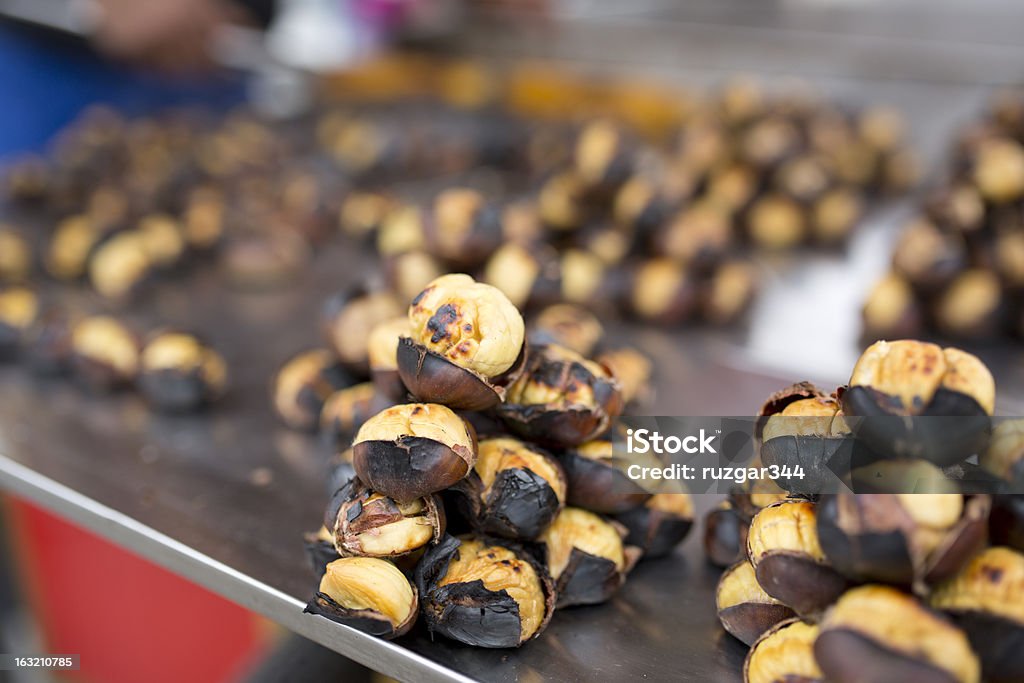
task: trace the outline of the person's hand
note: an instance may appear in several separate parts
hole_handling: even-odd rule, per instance
[[[211,65],[211,43],[216,30],[227,22],[238,22],[243,19],[242,12],[226,0],[95,0],[98,11],[95,39],[99,48],[113,57],[172,72],[185,72],[201,70]]]

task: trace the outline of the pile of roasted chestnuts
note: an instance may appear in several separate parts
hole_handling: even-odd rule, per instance
[[[864,336],[869,340],[926,334],[967,340],[1024,335],[1024,219],[1020,210],[1024,202],[1024,95],[1017,91],[999,93],[984,116],[964,130],[955,143],[947,177],[941,187],[932,193],[908,223],[894,248],[890,271],[870,290],[862,311]]]
[[[725,568],[716,591],[717,616],[726,631],[750,648],[744,666],[744,680],[756,683],[792,681],[929,681],[1006,683],[1024,680],[1024,662],[1019,649],[1024,642],[1024,497],[1016,494],[1024,467],[1024,428],[1018,419],[992,424],[996,383],[983,363],[966,352],[911,340],[877,343],[864,351],[847,385],[828,395],[806,382],[773,394],[761,410],[758,434],[760,462],[798,464],[809,473],[802,481],[776,481],[738,491],[705,518],[705,545],[710,561]],[[824,486],[827,471],[843,482],[838,490]]]
[[[541,326],[528,328],[519,310],[502,291],[463,274],[447,274],[430,281],[398,318],[392,317],[394,302],[366,292],[328,305],[328,321],[346,318],[344,325],[325,325],[326,331],[370,330],[356,337],[371,345],[361,350],[350,344],[306,352],[284,364],[275,382],[273,402],[280,417],[295,428],[323,428],[340,442],[330,479],[331,493],[320,532],[307,535],[307,550],[321,582],[306,610],[376,635],[393,638],[408,631],[420,615],[429,632],[482,648],[516,647],[542,633],[556,608],[605,602],[618,590],[638,558],[664,556],[686,537],[694,516],[688,494],[651,494],[640,489],[625,492],[606,432],[628,402],[644,393],[650,364],[634,349],[614,349],[588,358],[600,340],[601,329],[584,310],[561,308],[541,316]],[[366,385],[366,404],[341,398]],[[343,385],[369,377],[364,384]]]

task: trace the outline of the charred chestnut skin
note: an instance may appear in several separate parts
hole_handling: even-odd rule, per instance
[[[558,456],[566,473],[569,486],[568,503],[572,505],[600,513],[611,514],[623,513],[644,503],[651,495],[626,475],[624,470],[615,467],[611,457],[589,457],[583,453],[592,447],[612,449],[610,442],[597,440],[585,443],[578,447],[565,450]]]
[[[705,515],[704,522],[703,544],[706,557],[711,564],[720,567],[727,567],[741,559],[745,559],[747,535],[749,527],[749,519],[738,511],[730,502],[725,502]]]
[[[513,539],[533,539],[546,528],[562,508],[564,503],[550,482],[528,467],[508,467],[498,471],[488,493],[479,475],[475,470],[452,488],[462,494],[460,500],[462,507],[475,530],[484,534]],[[535,446],[520,442],[521,447],[530,451],[537,457],[546,459],[560,480],[563,497],[566,486],[565,474],[558,461],[552,456]],[[481,450],[485,447],[481,441]]]
[[[333,534],[335,549],[347,555],[396,558],[418,552],[423,546],[411,548],[406,551],[381,554],[367,552],[352,537],[365,532],[370,532],[377,527],[402,520],[403,515],[393,499],[383,497],[371,500],[374,492],[355,476],[334,493],[325,510],[324,527]],[[429,521],[432,529],[432,536],[428,543],[436,544],[443,535],[446,527],[446,520],[443,503],[437,495],[431,494],[422,498],[425,518]]]
[[[184,332],[166,331],[152,337],[142,351],[142,365],[138,381],[139,388],[148,401],[159,410],[171,413],[181,413],[195,411],[213,402],[223,394],[227,381],[227,366],[220,354],[200,340]],[[158,345],[176,341],[185,345],[185,352],[177,356],[174,364],[157,362],[154,354],[159,352]]]
[[[725,594],[725,589],[729,582],[736,581],[742,576],[746,580],[753,581],[756,585],[756,577],[748,561],[745,560],[726,569],[720,577],[716,597],[718,618],[724,629],[733,636],[748,646],[752,646],[763,634],[777,624],[797,616],[791,608],[776,601],[765,594],[761,596],[765,600],[748,600],[726,605],[722,599]],[[760,586],[752,586],[755,592]]]
[[[446,535],[439,544],[428,550],[417,567],[415,574],[416,585],[422,597],[422,612],[429,630],[470,645],[489,648],[514,648],[523,645],[519,605],[505,590],[491,591],[479,580],[438,585],[453,560],[457,557],[462,541],[457,537]],[[546,570],[528,552],[509,542],[496,539],[481,538],[488,545],[498,545],[512,550],[519,559],[529,564],[534,570],[544,593],[545,613],[540,625],[531,637],[536,637],[545,629],[554,611],[555,595],[554,585]]]
[[[818,504],[817,526],[819,541],[832,566],[854,581],[872,581],[909,587],[918,582],[932,583],[940,581],[958,571],[969,558],[984,547],[987,534],[988,514],[991,502],[987,496],[974,496],[966,500],[962,519],[949,530],[945,544],[924,561],[915,562],[910,539],[899,529],[873,528],[873,519],[893,519],[892,510],[884,511],[894,500],[894,494],[858,494],[842,493],[822,497]]]
[[[459,366],[417,343],[409,337],[402,337],[399,341],[397,357],[399,376],[403,385],[420,401],[442,403],[454,409],[476,411],[486,410],[498,404],[504,396],[504,385],[516,377],[524,365],[527,351],[524,343],[518,359],[510,370],[493,383],[465,368]]]
[[[289,428],[305,431],[314,431],[319,423],[324,403],[335,391],[352,384],[352,378],[331,353],[325,349],[315,349],[300,353],[286,361],[278,371],[271,386],[272,402],[278,416]]]
[[[561,347],[550,345],[532,349],[522,373],[509,389],[506,401],[496,406],[496,412],[510,430],[520,436],[546,446],[556,447],[571,447],[581,444],[605,431],[612,418],[622,413],[623,403],[620,387],[609,371],[601,366],[597,373],[593,368],[594,364]],[[567,391],[583,386],[589,387],[593,397],[589,404],[578,403],[567,396],[564,405],[517,403],[520,395],[533,382],[558,390]]]
[[[993,503],[989,523],[990,537],[993,544],[1003,545],[1013,548],[1018,551],[1024,552],[1024,494],[998,494],[993,497]]]
[[[321,435],[330,442],[338,444],[349,442],[363,424],[374,415],[396,403],[390,397],[381,393],[375,383],[366,382],[339,389],[328,396],[321,408],[319,422]]]
[[[395,433],[387,438],[360,438],[370,421],[363,425],[353,445],[353,464],[359,478],[374,490],[402,502],[411,501],[447,488],[466,476],[476,459],[476,435],[470,424],[458,417],[466,431],[465,443],[451,445],[426,437]]]
[[[686,538],[692,528],[694,519],[692,513],[688,516],[674,513],[652,505],[653,498],[642,505],[615,516],[615,520],[627,529],[625,544],[641,548],[644,559],[655,559],[667,556]],[[688,494],[657,494],[661,496],[675,496]]]

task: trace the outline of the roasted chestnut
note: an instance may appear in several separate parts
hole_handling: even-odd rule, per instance
[[[410,326],[408,318],[404,315],[378,324],[371,330],[367,342],[370,373],[373,383],[381,394],[397,401],[405,397],[407,391],[399,375],[397,355],[400,337],[408,335]]]
[[[463,506],[471,523],[479,532],[515,539],[534,539],[548,526],[564,505],[567,493],[566,476],[557,460],[539,448],[510,437],[500,436],[481,440],[478,445],[478,457],[474,468],[466,478],[456,484],[455,488],[463,494]]]
[[[687,493],[660,493],[652,496],[640,506],[617,515],[614,519],[627,529],[626,544],[641,549],[644,559],[654,559],[666,556],[680,543],[684,540],[693,525],[694,513],[692,498]]]
[[[984,449],[995,400],[995,382],[989,370],[977,357],[955,348],[943,349],[931,343],[909,340],[891,342],[877,342],[866,349],[854,367],[848,388],[841,397],[844,415],[864,418],[857,423],[856,436],[880,455],[914,459],[926,459],[940,466],[952,465]]]
[[[709,199],[695,203],[685,208],[667,223],[656,238],[658,248],[661,254],[681,262],[696,270],[709,270],[716,266],[732,246],[734,239],[732,219],[727,209]]]
[[[865,339],[872,341],[889,338],[908,338],[920,333],[923,324],[921,307],[917,300],[913,289],[905,279],[896,273],[890,273],[878,281],[870,291],[862,309],[863,335]]]
[[[619,384],[624,404],[642,403],[649,399],[653,393],[652,383],[653,365],[651,359],[636,349],[627,347],[623,347],[606,351],[597,356],[596,362],[607,368]]]
[[[32,267],[32,252],[26,240],[15,232],[0,225],[0,283],[15,283],[24,281],[30,274]]]
[[[25,334],[23,346],[24,358],[33,371],[42,375],[58,375],[68,370],[72,353],[71,331],[73,322],[67,313],[57,308],[49,308],[41,312]]]
[[[538,539],[543,549],[547,568],[555,582],[558,607],[601,603],[610,598],[624,582],[627,574],[639,558],[640,550],[623,544],[624,530],[618,525],[584,509],[565,507]]]
[[[782,476],[776,479],[777,484],[792,493],[815,494],[825,491],[832,482],[833,473],[845,474],[851,467],[855,442],[843,417],[838,401],[831,397],[814,397],[791,401],[779,412],[769,416],[763,426],[761,438],[760,456],[764,466],[779,466],[781,471],[801,471],[799,476]]]
[[[532,248],[516,243],[506,243],[492,254],[484,269],[483,281],[497,288],[504,293],[515,306],[522,309],[539,300],[557,297],[560,286],[560,265],[555,250],[548,248]]]
[[[388,213],[377,234],[376,248],[379,253],[386,257],[391,257],[406,253],[425,250],[426,244],[423,210],[415,206],[402,205],[395,207]]]
[[[431,218],[426,224],[426,238],[429,251],[446,262],[460,268],[472,268],[481,264],[500,245],[502,238],[502,207],[488,202],[482,193],[474,189],[462,187],[448,188],[438,194],[433,203]]]
[[[394,296],[387,292],[366,292],[358,290],[353,292],[342,292],[332,297],[325,303],[322,315],[322,324],[325,338],[337,354],[339,362],[353,373],[361,377],[369,376],[369,366],[368,335],[378,324],[402,316],[402,308]]]
[[[363,424],[379,412],[395,404],[394,399],[381,393],[373,382],[365,382],[336,390],[330,394],[324,402],[320,414],[320,432],[327,437],[329,441],[339,444],[349,442]]]
[[[750,519],[743,514],[727,499],[706,514],[704,520],[703,546],[707,560],[717,567],[726,567],[742,559],[746,559],[746,543]]]
[[[604,118],[587,124],[580,133],[575,150],[575,169],[580,178],[590,190],[602,193],[612,192],[627,180],[633,169],[634,158],[632,146],[622,130],[614,123]]]
[[[434,257],[423,251],[410,251],[385,258],[384,267],[386,280],[389,286],[396,294],[400,301],[410,301],[431,282],[443,274],[441,266]]]
[[[589,356],[602,338],[604,331],[599,319],[587,309],[573,304],[554,304],[542,310],[535,316],[528,335],[529,343],[536,346],[548,344],[558,344],[584,356]]]
[[[140,362],[140,347],[136,335],[116,319],[108,316],[91,316],[78,321],[71,330],[71,367],[76,378],[88,388],[99,391],[106,391],[123,387],[133,383],[138,375]]]
[[[544,225],[554,231],[564,232],[577,229],[585,220],[586,214],[584,202],[585,184],[578,174],[570,171],[565,171],[552,176],[544,182],[537,195],[537,205],[538,213]]]
[[[764,592],[757,581],[754,569],[749,561],[744,560],[726,569],[720,577],[716,591],[716,606],[718,618],[724,629],[746,645],[751,646],[767,631],[779,623],[796,617],[796,613],[790,608]]]
[[[294,429],[312,430],[318,426],[325,401],[338,390],[351,384],[351,378],[338,362],[334,354],[326,349],[314,349],[299,354],[288,360],[278,371],[272,386],[272,402],[276,413],[286,425]]]
[[[894,249],[892,263],[894,272],[902,277],[916,289],[926,293],[937,291],[953,280],[967,266],[967,257],[962,237],[941,230],[930,221],[924,218],[918,218],[910,223],[904,230]]]
[[[973,170],[973,179],[978,189],[987,200],[995,204],[1005,204],[1019,199],[1024,193],[1024,149],[1017,141],[1006,138],[994,138],[984,141],[978,148]]]
[[[506,542],[479,537],[456,538],[448,535],[436,546],[428,550],[416,569],[416,583],[422,596],[424,618],[430,631],[470,645],[491,648],[517,647],[540,634],[547,625],[554,610],[555,591],[550,576],[527,552]]]
[[[816,200],[811,209],[810,226],[813,240],[819,244],[830,245],[841,243],[852,233],[864,211],[864,203],[860,193],[850,187],[838,187],[827,191]]]
[[[894,493],[860,494],[843,493],[823,497],[819,504],[817,519],[817,536],[824,552],[835,569],[855,581],[874,581],[916,587],[942,580],[959,570],[985,544],[990,503],[987,496],[966,497],[960,494]]]
[[[617,382],[606,368],[561,346],[547,345],[531,350],[523,374],[508,388],[505,401],[496,407],[496,412],[512,431],[525,438],[547,445],[569,447],[581,444],[604,432],[613,418],[621,413],[623,406],[621,391]]]
[[[892,588],[874,585],[853,588],[844,595],[824,617],[814,647],[815,658],[827,680],[837,683],[859,683],[865,681],[876,683],[978,683],[980,679],[980,665],[964,633],[910,596]]]
[[[822,683],[826,680],[815,658],[814,646],[819,632],[819,626],[792,619],[775,624],[767,630],[752,646],[746,657],[743,669],[744,683]]]
[[[219,398],[226,389],[228,377],[227,365],[223,357],[215,350],[191,334],[178,331],[164,331],[153,336],[144,346],[141,355],[138,383],[140,390],[149,403],[161,410],[175,412],[195,410]]]
[[[755,245],[764,249],[779,250],[792,248],[806,239],[808,231],[806,215],[798,203],[784,196],[776,194],[768,194],[755,201],[751,207],[746,222],[748,234]]]
[[[0,288],[0,360],[8,359],[17,354],[27,339],[28,331],[38,318],[40,313],[40,306],[38,298],[35,292],[23,287]]]
[[[628,300],[630,312],[638,318],[644,321],[666,326],[678,325],[691,319],[699,309],[699,292],[694,278],[685,265],[669,258],[655,258],[639,264],[634,273]]]
[[[405,556],[440,540],[445,530],[445,513],[440,498],[432,494],[403,504],[371,490],[357,478],[353,478],[333,494],[325,513],[324,524],[331,534],[335,548],[343,556],[397,557]]]
[[[747,538],[748,555],[755,569],[758,582],[768,594],[784,603],[803,617],[812,617],[819,614],[836,600],[847,587],[847,581],[830,564],[820,545],[816,525],[816,505],[806,500],[791,499],[771,504],[759,511],[752,519]]]
[[[326,492],[328,496],[333,496],[335,492],[342,488],[352,479],[356,477],[353,463],[352,448],[348,448],[335,452],[329,459],[327,463],[326,474]]]
[[[598,438],[567,449],[559,458],[565,470],[569,488],[568,500],[569,504],[597,512],[611,514],[623,512],[645,502],[652,495],[625,474],[625,465],[614,456],[612,441]]]
[[[417,590],[397,567],[389,561],[370,557],[343,557],[329,563],[320,582],[318,590],[305,609],[306,613],[316,614],[376,636],[390,639],[406,633],[415,622],[419,607]]]
[[[745,260],[733,259],[718,265],[707,282],[703,283],[701,301],[701,313],[706,320],[715,325],[728,325],[734,323],[746,312],[754,298],[758,282],[758,274],[753,264]]]
[[[123,299],[137,292],[144,284],[152,272],[152,263],[138,232],[126,231],[112,237],[97,247],[89,262],[89,275],[91,283],[98,293],[107,298],[114,299]]]
[[[411,394],[421,401],[436,401],[457,409],[480,410],[491,407],[503,399],[509,382],[515,379],[522,366],[525,354],[525,330],[522,316],[501,291],[492,286],[475,282],[469,275],[445,275],[431,282],[413,301],[409,311],[410,334],[400,339],[397,354],[399,376]]]
[[[930,605],[952,616],[956,624],[965,632],[980,660],[984,680],[994,683],[1012,683],[1024,680],[1024,657],[1020,656],[1024,648],[1024,554],[1005,548],[988,548],[975,557],[955,576],[935,589],[930,598]]]
[[[198,251],[207,251],[217,246],[223,237],[226,227],[226,203],[222,192],[213,186],[201,186],[192,190],[188,196],[182,217],[183,231],[187,245]]]
[[[950,337],[967,338],[982,338],[992,335],[998,330],[1003,318],[1004,306],[1002,286],[996,273],[982,268],[977,268],[964,271],[953,280],[940,294],[934,305],[933,317],[939,329]]]
[[[339,213],[339,225],[341,232],[350,237],[360,239],[373,235],[383,223],[388,213],[392,208],[392,200],[383,194],[363,191],[352,191],[342,201]]]
[[[386,409],[365,422],[359,430],[353,444],[353,463],[358,477],[374,490],[402,502],[410,501],[447,488],[465,477],[476,462],[477,447],[475,434],[467,422],[445,406],[434,404],[402,404]]]

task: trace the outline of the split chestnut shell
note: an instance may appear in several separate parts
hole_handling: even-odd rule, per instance
[[[389,561],[370,557],[344,557],[330,562],[326,567],[317,591],[306,607],[305,612],[322,616],[372,635],[390,639],[406,633],[415,622],[418,612],[418,591],[397,567]]]

